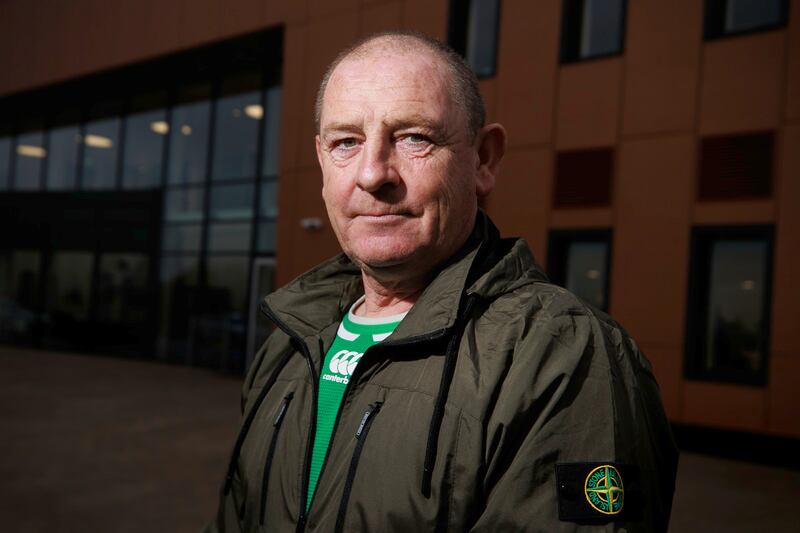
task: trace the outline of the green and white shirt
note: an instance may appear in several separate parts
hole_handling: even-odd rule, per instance
[[[322,465],[326,456],[334,425],[347,384],[359,361],[368,348],[382,341],[389,336],[407,313],[383,317],[368,318],[357,316],[352,312],[365,300],[363,295],[352,306],[341,322],[336,337],[323,362],[319,385],[317,420],[310,472],[306,508],[309,506],[316,487]]]

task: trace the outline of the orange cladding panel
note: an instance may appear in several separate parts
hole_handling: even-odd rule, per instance
[[[559,89],[557,115],[557,129],[556,144],[558,149],[567,149],[609,146],[616,142],[618,130],[622,61],[619,57],[563,66],[559,70]]]
[[[449,0],[405,0],[403,13],[404,25],[405,28],[421,32],[435,38],[446,41],[447,35],[448,5]]]
[[[487,211],[497,225],[503,236],[521,236],[527,240],[540,263],[544,261],[544,257],[550,200],[551,178],[551,151],[545,148],[540,149],[515,149],[508,152],[503,160],[502,167],[496,186],[487,203]]]
[[[800,352],[785,355],[773,353],[769,363],[770,370],[769,387],[769,405],[768,432],[800,438]]]
[[[746,36],[717,40],[706,44],[703,53],[703,72],[701,94],[700,130],[702,134],[714,134],[771,129],[777,128],[781,120],[784,83],[786,31],[773,31]]]
[[[614,227],[610,304],[612,313],[633,335],[638,342],[678,350],[683,348],[689,244],[689,219],[694,173],[694,140],[690,135],[676,137],[624,141],[620,150],[618,177],[616,189],[616,223]]]
[[[785,118],[790,119],[800,119],[800,0],[791,0],[789,12],[788,47],[788,69],[786,85],[786,95]]]
[[[497,120],[507,128],[510,146],[526,145],[549,142],[552,136],[553,111],[559,44],[561,2],[557,0],[531,2],[526,0],[509,0],[502,3],[498,50],[497,93]]]
[[[771,347],[772,351],[790,354],[800,357],[800,337],[797,330],[800,325],[800,248],[800,210],[797,205],[800,200],[800,124],[785,127],[782,133],[780,146],[781,162],[778,167],[780,173],[777,182],[778,217],[775,233],[772,315]]]
[[[683,401],[681,417],[681,422],[690,424],[736,430],[763,432],[766,427],[766,412],[767,392],[766,388],[727,384],[693,381],[685,381],[683,389]]]
[[[314,138],[302,137],[305,132],[303,126],[308,122],[313,122],[313,106],[305,99],[306,88],[310,81],[306,78],[307,32],[307,25],[290,25],[285,28],[284,39],[284,51],[282,90],[281,153],[280,159],[281,165],[281,176],[285,175],[285,170],[297,168],[300,163],[300,153],[309,149],[313,150]],[[285,194],[287,186],[291,186],[293,182],[282,179],[281,188],[281,195]],[[281,214],[290,212],[281,210]]]
[[[402,18],[403,10],[402,2],[398,0],[386,3],[380,3],[363,7],[360,13],[360,35],[367,36],[376,32],[398,29],[402,27],[403,22]]]
[[[623,112],[624,134],[633,134],[692,130],[695,123],[698,75],[700,52],[698,45],[702,37],[703,3],[695,0],[675,0],[668,2],[628,2],[628,24],[625,58],[625,100]]]

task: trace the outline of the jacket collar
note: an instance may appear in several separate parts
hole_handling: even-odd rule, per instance
[[[500,239],[498,230],[484,212],[479,210],[474,230],[463,247],[443,266],[392,335],[392,343],[415,337],[434,336],[452,327],[456,320],[464,294],[472,294],[483,299],[492,299],[521,285],[546,278],[535,264],[527,245],[522,239]],[[314,268],[265,298],[265,303],[278,318],[301,337],[316,335],[333,324],[339,322],[352,303],[363,294],[361,272],[344,254],[340,254]]]

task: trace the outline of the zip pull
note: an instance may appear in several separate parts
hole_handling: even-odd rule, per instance
[[[354,437],[358,440],[361,436],[366,425],[371,416],[379,411],[381,407],[383,402],[375,402],[369,406],[363,415],[356,433]]]
[[[279,411],[273,423],[273,427],[277,428],[281,423],[284,416],[287,410],[289,402],[292,400],[294,393],[290,392],[284,399],[280,406]]]

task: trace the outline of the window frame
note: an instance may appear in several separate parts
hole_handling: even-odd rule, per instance
[[[686,303],[687,307],[684,346],[684,362],[683,375],[685,379],[694,381],[724,383],[762,387],[767,386],[770,357],[772,291],[774,274],[774,226],[770,224],[751,225],[696,226],[691,229],[690,260]],[[710,273],[711,262],[710,245],[719,240],[763,240],[766,245],[764,292],[761,303],[762,315],[759,347],[763,356],[763,363],[758,372],[744,372],[729,368],[703,369],[702,361],[705,351],[702,347],[707,337],[707,324],[710,295]]]
[[[559,63],[564,65],[604,59],[624,55],[626,48],[626,41],[628,10],[628,0],[622,0],[622,13],[620,23],[620,41],[618,51],[586,56],[581,56],[579,51],[580,47],[580,38],[575,38],[582,33],[582,22],[576,22],[582,19],[586,0],[562,0],[560,32]]]
[[[605,307],[599,310],[607,313],[610,308],[610,299],[612,272],[613,238],[613,228],[579,228],[577,229],[551,229],[548,235],[547,264],[546,273],[551,282],[565,288],[566,278],[566,268],[567,264],[565,254],[571,244],[577,242],[601,242],[606,244],[607,250],[605,265],[606,278],[603,296]]]
[[[470,18],[469,13],[473,0],[450,0],[448,7],[447,42],[457,53],[461,55],[479,80],[490,79],[497,76],[499,69],[499,46],[502,11],[502,0],[495,0],[497,7],[497,15],[494,29],[494,50],[491,73],[479,74],[470,62],[467,56],[467,48],[469,37]]]
[[[789,10],[789,0],[777,0],[781,3],[780,7],[781,19],[776,23],[742,30],[727,32],[724,28],[724,23],[729,5],[729,0],[705,0],[704,5],[703,36],[703,41],[712,41],[716,40],[742,36],[780,29],[788,26]]]

